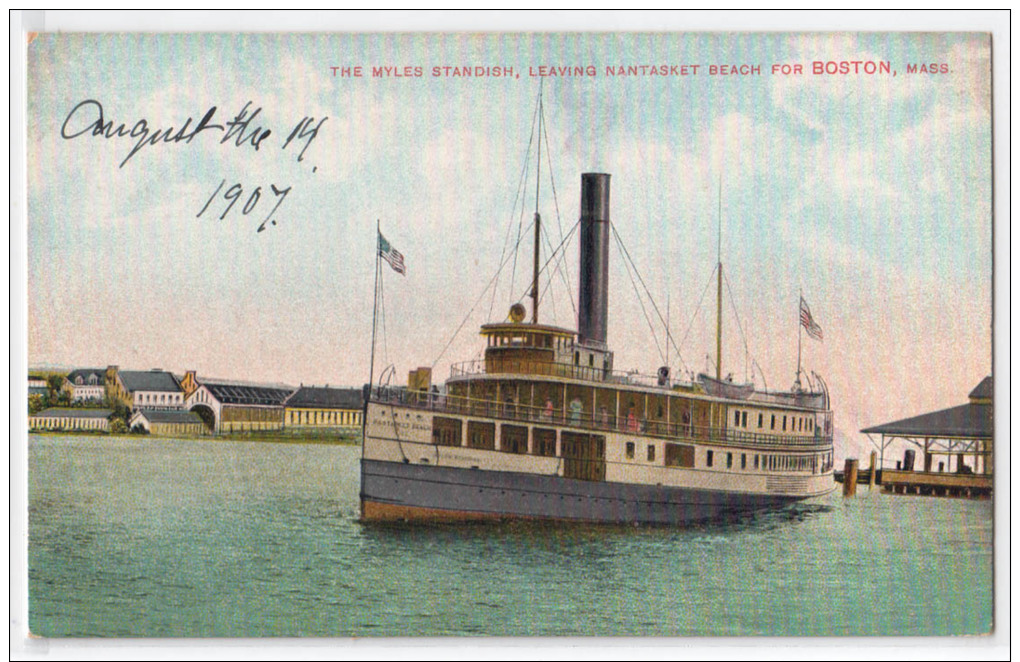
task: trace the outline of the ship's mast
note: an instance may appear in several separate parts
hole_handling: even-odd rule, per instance
[[[721,365],[722,359],[722,293],[723,267],[721,261],[721,173],[719,183],[718,206],[718,225],[717,248],[717,269],[718,273],[717,290],[717,337],[716,370],[716,379],[721,380],[722,369]]]
[[[538,154],[536,174],[536,201],[534,219],[534,245],[533,268],[533,279],[531,293],[533,301],[533,313],[532,324],[538,324],[539,292],[539,261],[541,220],[539,210],[539,201],[541,172],[542,123],[543,119],[542,92],[540,83],[538,130]]]

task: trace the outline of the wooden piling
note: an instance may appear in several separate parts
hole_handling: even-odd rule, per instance
[[[843,491],[843,497],[854,496],[856,492],[857,477],[858,471],[858,459],[849,458],[845,460],[844,474]]]
[[[877,451],[872,450],[870,454],[869,488],[869,489],[873,488],[876,484],[877,468]]]

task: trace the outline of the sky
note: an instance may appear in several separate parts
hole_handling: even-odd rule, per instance
[[[871,450],[859,429],[959,403],[992,368],[992,214],[990,40],[981,33],[700,33],[681,34],[40,34],[27,49],[27,340],[29,365],[195,370],[201,375],[271,383],[357,385],[369,379],[377,224],[406,261],[405,277],[384,266],[375,376],[391,364],[400,382],[417,366],[433,366],[437,380],[448,376],[451,363],[481,358],[480,323],[502,320],[527,289],[536,188],[533,114],[540,89],[545,121],[539,206],[550,246],[558,246],[577,221],[581,172],[610,172],[612,224],[669,326],[681,356],[668,352],[674,374],[703,371],[715,354],[714,285],[706,291],[718,258],[726,276],[723,371],[772,389],[790,387],[797,367],[799,295],[808,302],[825,340],[802,339],[803,367],[823,376],[831,392],[841,457]],[[614,241],[610,255],[609,341],[617,368],[651,374],[665,362],[663,328],[633,284]],[[151,132],[198,121],[214,106],[213,124],[259,109],[240,140],[209,129],[188,141],[134,147],[139,138],[91,136],[98,109],[126,134],[143,118]],[[575,233],[541,307],[541,322],[576,328],[577,245]],[[814,62],[888,62],[894,74],[812,74]],[[606,66],[697,65],[687,76],[607,76]],[[513,67],[513,77],[434,77],[433,67]],[[539,67],[593,67],[596,76],[531,77]],[[709,65],[760,65],[761,74],[711,76]],[[372,77],[375,66],[422,68],[422,76]],[[486,288],[520,231],[517,269],[508,261],[492,290]],[[914,63],[945,65],[945,73],[907,73]],[[286,138],[306,118],[316,137]],[[772,73],[772,64],[802,65],[801,74]],[[361,66],[362,77],[340,76],[342,68]],[[224,216],[234,183],[242,190]],[[249,137],[270,131],[257,147]],[[263,232],[256,230],[279,201]]]

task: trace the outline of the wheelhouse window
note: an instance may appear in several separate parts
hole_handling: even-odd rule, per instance
[[[635,453],[635,446],[634,442],[626,442],[625,451],[625,455],[627,459],[634,459]]]
[[[651,462],[655,461],[656,456],[655,451],[656,449],[654,445],[650,444],[647,447],[647,461]]]

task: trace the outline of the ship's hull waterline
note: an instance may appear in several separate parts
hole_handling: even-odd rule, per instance
[[[801,499],[794,497],[718,492],[682,488],[586,481],[530,474],[438,467],[362,460],[363,485],[361,497],[363,521],[460,522],[495,520],[547,520],[618,524],[683,525],[727,518],[739,513],[785,505]]]

